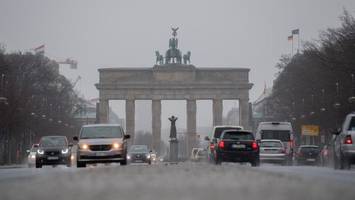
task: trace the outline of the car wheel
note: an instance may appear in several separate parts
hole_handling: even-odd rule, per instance
[[[255,159],[255,160],[251,162],[252,167],[256,167],[260,166],[260,160],[259,159]]]
[[[127,160],[126,159],[122,161],[121,160],[120,165],[125,166],[123,165],[127,165]]]
[[[77,168],[85,168],[86,167],[86,163],[84,162],[77,161]]]
[[[218,157],[217,153],[214,157],[215,157],[214,160],[216,165],[221,165],[222,161],[220,157],[219,155]]]
[[[42,168],[42,164],[41,163],[37,163],[36,161],[35,167],[38,168]]]

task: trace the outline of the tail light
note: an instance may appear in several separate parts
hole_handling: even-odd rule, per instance
[[[213,150],[214,148],[214,143],[211,143],[210,145],[210,149]]]
[[[222,140],[218,143],[218,147],[222,149],[225,147],[225,144],[223,140]]]
[[[351,135],[348,135],[345,137],[344,144],[353,144],[353,143]]]
[[[252,145],[252,149],[255,150],[259,149],[258,148],[258,146],[257,142],[253,141]]]

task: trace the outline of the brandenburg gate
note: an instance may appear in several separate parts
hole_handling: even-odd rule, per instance
[[[173,29],[173,36],[169,41],[169,48],[164,56],[157,51],[156,54],[156,65],[149,68],[103,68],[99,69],[99,83],[95,85],[99,92],[100,99],[97,114],[99,123],[107,123],[109,111],[109,100],[125,100],[126,112],[126,132],[134,138],[135,128],[135,100],[152,100],[152,121],[153,149],[159,152],[160,148],[161,128],[161,100],[186,100],[187,124],[187,140],[189,150],[194,146],[196,137],[196,100],[213,100],[213,125],[222,125],[223,100],[239,100],[240,124],[246,129],[250,129],[249,114],[249,90],[252,88],[253,84],[249,82],[249,69],[245,68],[226,68],[222,67],[204,68],[196,67],[190,63],[190,52],[182,56],[181,52],[178,48],[177,29]]]

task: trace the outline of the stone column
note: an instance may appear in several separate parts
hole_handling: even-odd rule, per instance
[[[127,99],[126,102],[126,133],[130,135],[131,135],[131,139],[130,139],[132,144],[134,144],[135,125],[135,100],[133,99]]]
[[[100,101],[97,105],[97,121],[100,123],[108,123],[109,117],[109,100],[107,99],[100,99]]]
[[[252,127],[250,127],[249,117],[250,119],[249,107],[249,103],[248,99],[239,99],[239,103],[240,125],[243,126],[244,129],[248,130]]]
[[[152,129],[153,141],[152,148],[159,154],[160,154],[160,150],[161,132],[161,100],[152,100]]]
[[[187,102],[187,138],[186,136],[187,142],[187,155],[190,155],[191,151],[194,146],[196,146],[196,106],[196,100],[194,99],[188,99]]]
[[[223,108],[223,103],[222,99],[213,99],[213,126],[220,125],[222,125],[223,121],[222,122]]]

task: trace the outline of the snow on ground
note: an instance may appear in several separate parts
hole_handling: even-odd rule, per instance
[[[130,200],[186,200],[199,199],[207,200],[211,199],[236,200],[262,199],[267,200],[320,199],[324,200],[331,199],[354,199],[353,186],[337,182],[327,182],[323,180],[311,179],[285,173],[272,172],[254,168],[246,165],[232,164],[224,164],[220,166],[211,165],[206,163],[193,163],[187,162],[175,165],[129,166],[110,166],[90,167],[86,169],[67,169],[63,168],[31,169],[36,171],[43,170],[45,173],[32,176],[0,180],[0,199],[15,199],[22,200],[34,199],[38,200],[45,199],[66,200],[70,199],[87,200],[125,199]]]

